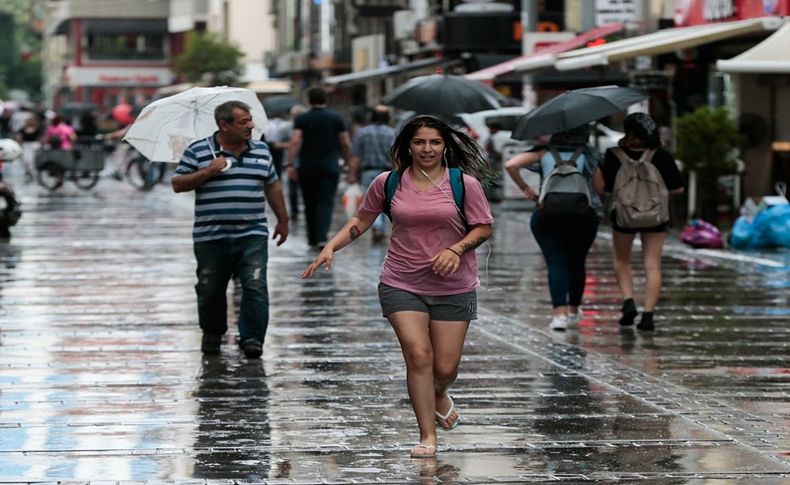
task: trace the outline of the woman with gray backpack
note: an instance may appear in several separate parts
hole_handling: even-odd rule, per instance
[[[613,254],[615,275],[623,298],[622,313],[619,323],[624,327],[633,325],[638,312],[634,297],[633,273],[631,266],[631,256],[634,239],[639,233],[642,246],[642,256],[646,279],[643,306],[644,310],[637,329],[650,331],[654,329],[653,313],[660,295],[661,283],[661,256],[669,222],[669,195],[683,193],[684,187],[683,179],[671,154],[662,148],[657,126],[651,116],[645,113],[633,113],[624,120],[625,135],[619,142],[619,146],[607,150],[604,158],[603,171],[606,192],[612,194],[610,213],[613,236]]]
[[[581,321],[583,314],[580,307],[586,280],[586,259],[596,235],[602,211],[598,193],[602,193],[604,182],[599,167],[601,156],[599,152],[588,144],[589,126],[585,125],[552,135],[548,145],[539,145],[528,151],[517,155],[506,162],[505,169],[527,199],[537,201],[538,207],[533,213],[530,225],[534,236],[540,247],[547,265],[549,289],[553,308],[553,314],[549,329],[561,331]],[[520,168],[539,165],[542,182],[538,192],[528,185],[519,172]]]

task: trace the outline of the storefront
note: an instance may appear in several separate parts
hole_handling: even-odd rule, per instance
[[[786,24],[771,36],[751,49],[731,59],[717,61],[717,69],[731,76],[734,86],[736,110],[741,122],[741,129],[747,137],[747,145],[742,156],[747,167],[744,176],[744,194],[752,197],[773,194],[775,182],[782,182],[790,186],[790,48],[790,22]]]

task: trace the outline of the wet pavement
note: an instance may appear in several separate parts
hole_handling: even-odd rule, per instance
[[[602,229],[589,260],[585,318],[575,330],[562,333],[548,331],[549,303],[545,269],[523,211],[497,210],[496,237],[478,252],[481,270],[480,319],[472,324],[453,397],[463,416],[459,428],[441,433],[437,460],[410,460],[407,450],[417,442],[416,426],[406,393],[404,364],[394,335],[379,311],[375,285],[385,246],[372,244],[368,235],[336,256],[334,269],[305,282],[297,276],[313,256],[298,223],[285,246],[271,249],[269,273],[272,318],[262,360],[246,361],[234,345],[235,329],[227,337],[221,357],[202,357],[196,317],[194,259],[190,240],[192,197],[174,194],[165,185],[143,194],[120,182],[105,179],[89,193],[69,184],[54,194],[22,181],[12,169],[9,177],[22,198],[25,212],[9,243],[0,244],[0,482],[178,481],[184,483],[522,483],[527,482],[790,483],[790,252],[745,253],[688,250],[673,242],[665,257],[664,286],[654,333],[621,332],[617,324],[620,301],[611,266],[609,233]]]

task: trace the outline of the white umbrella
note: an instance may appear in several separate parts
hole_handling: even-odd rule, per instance
[[[259,139],[267,120],[265,111],[254,91],[244,88],[220,86],[222,87],[195,87],[176,95],[155,101],[144,108],[130,127],[123,139],[128,142],[150,161],[178,163],[183,152],[190,143],[196,139],[208,137],[218,129],[214,117],[214,108],[227,101],[241,101],[250,106],[254,124],[253,139]]]

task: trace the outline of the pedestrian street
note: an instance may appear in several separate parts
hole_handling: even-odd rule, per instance
[[[525,211],[495,207],[495,236],[478,250],[480,319],[471,324],[457,384],[451,391],[462,417],[458,429],[440,433],[438,458],[415,460],[407,452],[419,439],[405,385],[405,369],[396,338],[380,311],[376,292],[377,274],[387,246],[372,243],[368,234],[336,255],[332,270],[303,281],[298,275],[315,255],[307,246],[302,221],[295,222],[286,245],[269,249],[270,324],[262,360],[246,360],[235,345],[233,324],[218,357],[201,355],[194,288],[196,280],[191,238],[192,194],[174,194],[166,184],[142,193],[121,182],[103,179],[91,192],[68,183],[54,194],[23,180],[11,165],[7,177],[21,197],[24,213],[9,242],[0,245],[0,483],[104,482],[109,481],[204,483],[569,483],[632,481],[660,483],[788,483],[790,479],[790,252],[748,254],[723,251],[695,252],[671,241],[664,257],[664,286],[653,333],[620,330],[617,323],[621,301],[613,273],[609,229],[602,227],[589,258],[583,322],[567,332],[551,332],[547,326],[551,313],[545,268]],[[644,282],[638,261],[634,266],[638,290]],[[334,227],[343,223],[339,206]]]

